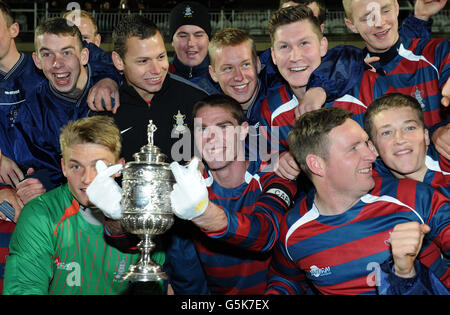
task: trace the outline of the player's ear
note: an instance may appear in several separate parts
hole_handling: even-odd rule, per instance
[[[39,58],[36,53],[37,52],[33,52],[32,55],[33,60],[36,67],[40,70],[42,70],[41,62]]]
[[[112,51],[112,58],[114,65],[115,66],[117,70],[122,71],[124,70],[124,63],[122,59],[119,54],[115,51]]]
[[[313,154],[309,154],[306,158],[306,163],[310,171],[314,174],[321,177],[325,175],[324,160],[320,157],[318,156]]]

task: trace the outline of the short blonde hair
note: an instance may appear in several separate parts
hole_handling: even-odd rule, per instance
[[[76,121],[71,121],[61,129],[60,140],[60,145],[63,158],[67,158],[65,156],[68,148],[72,147],[75,145],[92,143],[101,145],[109,149],[113,153],[116,160],[118,160],[121,152],[121,134],[115,123],[113,118],[106,116],[101,116],[100,115],[80,119]]]
[[[249,34],[242,30],[237,28],[224,28],[224,29],[217,31],[210,41],[208,51],[211,65],[214,69],[216,58],[216,53],[218,49],[229,46],[236,46],[246,42],[251,47],[253,60],[256,65],[258,56],[255,43]]]
[[[94,28],[94,36],[98,34],[98,26],[96,21],[92,14],[90,12],[83,10],[75,9],[77,10],[70,10],[65,12],[62,17],[66,19],[67,19],[71,18],[68,16],[71,14],[79,14],[80,18],[86,18],[91,21],[92,24]]]
[[[347,20],[348,19],[352,20],[352,0],[342,0],[342,3]]]

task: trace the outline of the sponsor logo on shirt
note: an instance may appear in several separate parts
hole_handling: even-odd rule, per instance
[[[66,278],[66,284],[71,287],[74,286],[80,286],[81,284],[81,267],[79,263],[77,262],[62,262],[60,258],[57,255],[54,260],[57,269],[64,270],[68,272]]]
[[[313,264],[310,268],[310,274],[315,277],[317,278],[322,276],[326,276],[331,274],[331,269],[328,265],[328,267],[320,268],[314,265]]]
[[[117,267],[117,272],[114,278],[114,281],[121,281],[121,279],[123,275],[126,271],[126,263],[125,259],[122,259],[119,264],[118,269]]]

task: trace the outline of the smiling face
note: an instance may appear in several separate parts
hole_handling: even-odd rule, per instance
[[[114,50],[112,55],[114,64],[118,70],[123,71],[128,84],[134,87],[139,95],[146,101],[150,101],[154,94],[161,90],[163,83],[168,72],[169,66],[167,54],[162,36],[158,31],[154,36],[144,39],[134,36],[128,37],[126,41],[127,49],[123,60]]]
[[[400,107],[383,110],[372,117],[372,138],[381,158],[386,165],[397,178],[409,178],[422,181],[427,170],[425,163],[427,148],[430,142],[428,132],[423,126],[413,109],[406,107]]]
[[[399,37],[398,30],[398,24],[399,6],[397,0],[353,0],[351,4],[351,18],[344,20],[347,26],[353,33],[359,33],[365,42],[367,48],[370,52],[381,53],[390,49],[397,41]]]
[[[276,64],[280,73],[294,91],[301,89],[304,90],[311,74],[321,63],[321,58],[327,53],[327,41],[325,37],[320,38],[314,30],[312,24],[307,20],[304,20],[279,26],[275,31],[273,37],[273,44],[271,49],[273,62]]]
[[[258,74],[260,67],[259,58],[255,61],[252,52],[252,47],[247,41],[235,46],[224,46],[215,50],[214,66],[210,66],[210,74],[213,80],[218,82],[224,94],[231,96],[240,103],[243,109],[247,109],[256,97],[258,86]]]
[[[203,159],[212,171],[222,170],[235,161],[239,159],[245,159],[242,157],[244,140],[246,135],[248,123],[244,122],[241,126],[233,116],[230,110],[222,107],[216,107],[206,106],[197,110],[195,118],[196,122],[194,137],[197,149],[201,154]]]
[[[194,67],[199,65],[205,59],[208,52],[209,37],[205,31],[201,27],[194,25],[183,25],[178,28],[173,37],[172,45],[179,60],[185,65],[190,67]]]
[[[85,87],[87,82],[87,70],[84,66],[88,63],[89,51],[85,48],[81,48],[78,41],[74,36],[66,35],[68,36],[45,33],[36,37],[36,52],[33,53],[33,59],[37,67],[42,70],[45,76],[49,81],[52,87],[60,93],[74,98],[81,94]]]
[[[328,156],[325,160],[324,175],[330,190],[340,195],[358,199],[374,187],[374,180],[372,176],[372,164],[375,160],[377,156],[369,140],[367,133],[362,129],[358,123],[351,119],[347,119],[343,124],[332,129],[328,135],[329,147]]]
[[[92,206],[92,204],[87,197],[86,190],[97,174],[96,167],[96,162],[101,159],[107,165],[115,164],[117,162],[113,153],[106,147],[102,145],[91,143],[86,143],[84,144],[77,144],[67,148],[64,153],[64,157],[61,161],[62,170],[64,175],[67,179],[70,191],[79,203],[84,206]]]

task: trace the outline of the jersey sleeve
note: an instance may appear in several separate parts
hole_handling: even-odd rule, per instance
[[[402,278],[395,275],[394,270],[394,265],[391,258],[380,265],[380,280],[379,285],[377,288],[377,293],[381,295],[449,295],[450,293],[448,289],[443,284],[429,269],[417,260],[415,261],[414,266],[417,274],[411,278]]]
[[[318,68],[312,73],[308,82],[307,89],[314,87],[322,87],[325,91],[327,95],[326,102],[330,102],[345,95],[349,91],[356,85],[359,85],[362,75],[365,69],[364,57],[363,52],[360,48],[344,45],[338,45],[328,51]]]
[[[115,67],[113,63],[111,55],[106,52],[92,43],[83,42],[85,46],[89,51],[89,60],[88,62],[92,70],[93,76],[96,83],[102,79],[109,78],[113,80],[120,86],[122,81],[122,77],[118,71]]]
[[[422,38],[426,39],[431,37],[431,33],[433,21],[432,19],[425,21],[417,18],[412,14],[405,18],[399,30],[399,34],[405,37],[410,38]]]
[[[206,232],[207,235],[213,238],[217,238],[246,249],[265,252],[271,250],[279,236],[279,223],[285,213],[291,206],[298,187],[294,182],[284,179],[272,173],[267,173],[267,178],[263,185],[263,191],[258,198],[251,213],[243,213],[236,210],[238,209],[222,209],[225,211],[228,221],[227,227],[223,230]]]
[[[53,276],[52,267],[53,254],[52,249],[52,235],[50,225],[46,219],[45,215],[36,215],[42,205],[36,202],[31,202],[24,207],[13,234],[10,243],[10,254],[7,260],[5,271],[4,290],[4,294],[48,294],[49,286],[51,280]]]

